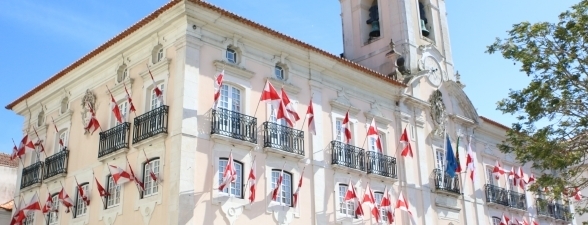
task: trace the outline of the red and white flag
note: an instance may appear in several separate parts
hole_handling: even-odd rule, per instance
[[[38,195],[36,192],[31,198],[31,199],[27,205],[23,208],[20,210],[23,210],[25,214],[28,214],[29,211],[41,211],[41,206]]]
[[[531,174],[526,182],[527,184],[531,184],[535,182],[536,178],[535,178],[534,174]]]
[[[117,103],[112,94],[109,89],[109,92],[111,96],[111,110],[118,123],[123,123],[123,119],[119,108]]]
[[[493,169],[492,173],[495,179],[498,180],[501,178],[499,177],[505,174],[505,171],[501,166],[497,160],[495,166]]]
[[[45,204],[42,209],[42,213],[45,214],[51,212],[56,212],[56,208],[55,210],[53,206],[54,205],[52,196],[49,194],[48,193],[48,197]]]
[[[237,177],[237,174],[236,169],[234,165],[233,159],[232,152],[229,154],[229,158],[226,166],[225,167],[223,174],[223,180],[218,190],[221,191],[223,191],[227,185],[236,181]]]
[[[293,102],[291,102],[284,89],[283,87],[281,90],[281,95],[282,101],[284,105],[286,110],[291,116],[294,120],[293,122],[296,122],[300,120],[300,118],[296,110]]]
[[[359,198],[356,193],[354,185],[351,183],[351,179],[349,182],[348,189],[345,196],[344,201],[347,202],[352,201],[356,207],[355,210],[356,217],[357,216],[363,216],[363,210],[360,203]]]
[[[91,130],[91,134],[93,134],[96,130],[100,128],[100,125],[97,119],[96,120],[96,115],[94,110],[92,106],[88,104],[91,115],[91,116],[90,120],[85,128],[89,133]]]
[[[64,145],[64,143],[60,136],[58,136],[59,140],[58,141],[61,149],[63,149]],[[52,117],[52,123],[53,121],[54,128],[56,132],[56,135],[59,135],[59,132],[57,127]]]
[[[131,179],[136,185],[141,192],[145,190],[145,187],[143,182],[139,179],[137,177],[134,173],[131,166],[129,162],[127,161],[129,168]]]
[[[532,225],[539,225],[539,224],[533,217],[532,221]]]
[[[98,192],[101,197],[109,196],[110,194],[100,183],[97,179],[96,177],[95,179],[97,186]]]
[[[403,145],[403,149],[400,155],[405,157],[408,156],[413,157],[413,153],[410,141],[407,133],[406,128],[405,128],[400,138],[400,143]]]
[[[475,178],[476,160],[476,153],[472,150],[471,143],[471,138],[470,141],[468,145],[467,152],[466,164],[467,170],[471,171],[470,172],[470,176],[469,176],[472,181],[472,183],[475,183]]]
[[[272,199],[273,201],[277,201],[283,179],[283,167],[276,183],[276,185],[274,189],[273,190],[272,195]]]
[[[66,207],[66,213],[68,213],[70,212],[70,208],[74,206],[74,202],[65,191],[63,187],[62,188],[60,192],[59,191],[58,197],[59,201]]]
[[[131,112],[135,112],[136,110],[132,101],[132,98],[128,90],[127,91],[126,83],[125,85],[123,81],[124,88],[127,96],[127,100],[129,104],[130,108],[129,106],[129,111]]]
[[[146,164],[148,164],[150,169],[149,170],[149,175],[150,177],[156,184],[159,183],[160,179],[154,172],[153,166],[151,164],[150,160],[147,156],[145,151],[143,150],[144,155],[146,159]]]
[[[10,157],[10,159],[11,161],[17,158],[21,158],[20,157],[18,153],[18,148],[15,146],[14,145],[12,153]]]
[[[518,174],[518,178],[517,182],[519,187],[523,190],[525,190],[526,180],[525,182],[524,175],[525,177],[522,167],[519,166]]]
[[[380,212],[375,203],[375,198],[373,193],[368,183],[366,187],[362,203],[366,203],[367,202],[371,212],[372,216],[376,219],[376,223],[379,223],[380,216]]]
[[[24,210],[19,210],[19,208],[15,202],[15,206],[13,210],[15,212],[11,219],[10,225],[20,225],[21,223],[26,217]]]
[[[573,196],[574,200],[579,201],[583,200],[582,199],[582,196],[580,191],[578,187],[577,186],[574,190],[574,192]]]
[[[385,190],[382,198],[380,204],[380,206],[384,211],[385,216],[389,225],[393,224],[394,220],[395,213],[392,207],[390,195],[388,191],[387,187],[385,187]]]
[[[299,180],[297,188],[293,195],[293,206],[296,208],[298,204],[297,204],[298,202],[300,190],[302,186],[304,173],[305,168],[303,168],[302,173]]]
[[[82,199],[86,206],[89,206],[90,202],[89,195],[87,190],[84,190],[83,186],[78,183],[77,184],[77,180],[76,179],[78,193],[78,197],[79,195]]]
[[[38,140],[33,144],[37,147],[39,147],[39,153],[45,151],[43,144],[42,145],[43,140],[40,139],[35,127],[33,127],[33,129],[35,133]]]
[[[276,118],[278,120],[283,118],[289,127],[294,127],[295,119],[293,115],[289,112],[288,111],[285,106],[284,101],[280,101],[280,105],[278,107]]]
[[[314,113],[312,99],[311,99],[307,109],[308,127],[309,133],[316,135],[316,130],[314,117]]]
[[[256,163],[255,158],[252,164],[248,178],[249,188],[250,193],[249,195],[250,205],[255,199],[256,181]]]
[[[397,201],[396,208],[404,211],[408,212],[408,214],[412,216],[412,214],[410,210],[409,209],[409,203],[407,202],[401,192]]]
[[[278,109],[279,106],[281,101],[280,95],[278,93],[271,83],[267,80],[265,86],[261,95],[260,101],[269,101],[269,102],[273,107],[274,109]]]
[[[503,213],[501,220],[499,225],[510,225],[510,218],[509,218]]]
[[[375,119],[373,118],[371,123],[368,128],[367,134],[368,138],[373,138],[375,141],[374,146],[376,150],[380,153],[383,153],[383,148],[381,142],[380,136],[377,129],[375,121]]]
[[[214,101],[213,108],[216,108],[217,105],[221,95],[221,89],[223,81],[224,75],[224,70],[222,70],[220,74],[214,78],[214,87],[215,91],[214,96]]]
[[[344,136],[345,142],[346,144],[350,144],[350,143],[352,136],[350,128],[349,112],[347,110],[347,112],[343,121],[342,120],[342,124],[341,128]]]
[[[123,184],[132,180],[131,175],[123,169],[119,167],[113,165],[109,165],[109,169],[110,173],[113,178],[114,182],[118,185]]]
[[[19,158],[26,154],[27,153],[31,152],[35,152],[35,147],[32,141],[28,139],[28,134],[26,134],[21,141],[18,150],[17,155]]]
[[[147,68],[153,83],[154,89],[153,88],[154,93],[159,101],[162,105],[164,104],[163,97],[163,93],[161,89],[157,86],[154,80],[154,78],[148,66]]]

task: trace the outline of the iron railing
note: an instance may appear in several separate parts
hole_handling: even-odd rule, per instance
[[[536,206],[538,215],[548,217],[550,217],[558,220],[569,221],[573,218],[570,212],[569,206],[557,203],[552,203],[545,199],[538,198],[537,200],[536,198]]]
[[[434,169],[434,180],[436,189],[448,192],[459,194],[461,194],[460,183],[459,176],[456,174],[453,178],[451,177],[441,169]]]
[[[167,133],[168,127],[168,118],[169,106],[163,105],[143,114],[135,118],[134,121],[133,144],[149,138],[162,133]]]
[[[67,173],[68,160],[68,156],[69,152],[65,146],[62,150],[46,158],[45,163],[43,177],[43,179],[46,179],[62,173]]]
[[[509,206],[509,195],[508,190],[499,187],[494,185],[488,184],[486,184],[485,187],[486,196],[486,200],[488,203],[492,203],[499,204],[505,206]]]
[[[42,182],[43,171],[43,167],[44,163],[40,161],[22,169],[22,173],[21,180],[21,184],[20,188],[22,189],[30,186],[34,184]]]
[[[517,209],[526,210],[527,210],[526,195],[524,194],[512,191],[509,191],[509,207]]]
[[[572,216],[570,213],[570,211],[569,206],[557,203],[555,205],[554,203],[555,213],[555,219],[566,221],[570,221],[570,220]]]
[[[370,174],[370,173],[392,178],[397,178],[396,158],[381,154],[380,152],[366,151],[367,162],[367,173]]]
[[[226,109],[219,108],[212,110],[212,123],[211,134],[216,134],[233,138],[240,140],[249,142],[253,143],[257,143],[257,118],[242,114],[238,112],[231,111]]]
[[[268,147],[281,150],[287,152],[296,154],[304,156],[304,131],[298,130],[285,126],[280,125],[276,123],[270,122],[263,122],[264,132],[264,147]]]
[[[124,122],[106,131],[100,132],[100,136],[99,147],[98,158],[105,156],[116,151],[120,149],[129,147],[129,140],[130,122]]]
[[[346,167],[362,171],[366,171],[364,163],[365,161],[365,156],[364,149],[337,141],[331,141],[332,159],[332,164]]]

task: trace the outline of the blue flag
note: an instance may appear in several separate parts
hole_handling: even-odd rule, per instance
[[[457,168],[458,165],[452,148],[451,143],[449,136],[447,136],[446,139],[446,158],[447,164],[445,172],[452,178],[456,177],[455,176],[455,172]]]

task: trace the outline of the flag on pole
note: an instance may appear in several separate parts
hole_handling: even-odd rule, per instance
[[[61,137],[62,136],[58,136],[59,140],[58,139],[60,147],[62,150],[64,146],[64,143]],[[56,132],[56,135],[59,135],[59,132],[54,120],[52,119],[54,118],[51,118],[53,123],[54,128]]]
[[[12,218],[10,224],[11,225],[20,225],[21,223],[26,217],[24,210],[20,210],[16,202],[15,201],[15,206],[13,211],[16,213],[12,216]]]
[[[146,164],[149,165],[149,175],[152,180],[156,183],[157,183],[161,180],[160,179],[153,171],[154,171],[150,161],[151,161],[147,156],[145,150],[143,150],[144,155],[146,159]]]
[[[348,185],[348,189],[345,196],[344,201],[347,202],[352,201],[356,207],[354,213],[355,211],[356,216],[363,216],[363,210],[360,203],[358,195],[357,196],[356,191],[354,186],[351,182],[351,180],[350,180]]]
[[[574,190],[574,195],[573,193],[574,200],[579,201],[583,200],[582,199],[582,196],[580,191],[578,187],[575,187]]]
[[[505,171],[501,166],[497,160],[495,166],[493,169],[492,173],[495,179],[498,180],[501,178],[499,177],[505,174]]]
[[[297,188],[293,195],[293,206],[296,208],[298,204],[299,194],[300,190],[302,186],[304,173],[304,168],[303,168],[298,184]]]
[[[45,214],[51,212],[56,212],[57,210],[52,206],[54,205],[52,196],[50,195],[52,194],[48,194],[48,197],[45,204],[44,205],[42,209],[42,213]]]
[[[35,152],[35,148],[33,142],[28,138],[28,134],[26,134],[22,139],[20,143],[20,145],[18,149],[17,155],[19,158],[29,152]]]
[[[109,92],[111,96],[111,110],[118,123],[122,123],[123,121],[121,113],[117,103],[109,89]]]
[[[20,158],[20,155],[18,154],[18,150],[16,146],[14,146],[13,149],[12,153],[10,157],[10,159],[11,161],[17,158]]]
[[[131,112],[135,112],[136,110],[132,101],[131,95],[130,94],[126,86],[126,83],[125,85],[123,81],[124,88],[127,96],[127,100],[129,104],[130,108],[129,106],[129,111]]]
[[[42,152],[46,151],[45,150],[43,144],[42,145],[43,140],[40,139],[35,127],[33,125],[33,129],[35,133],[38,140],[36,140],[38,141],[33,144],[36,146],[40,146],[39,153]]]
[[[131,181],[131,175],[123,169],[119,167],[113,165],[109,165],[109,169],[110,173],[113,178],[114,182],[118,185]]]
[[[23,210],[26,215],[29,211],[41,211],[42,208],[41,207],[38,195],[36,192],[31,198],[31,199],[27,205],[23,208],[20,210]]]
[[[503,213],[501,220],[499,225],[510,225],[510,218],[509,218]]]
[[[286,108],[284,101],[280,101],[280,103],[278,107],[276,118],[276,120],[283,119],[284,119],[288,126],[290,127],[294,127],[295,118],[294,117]]]
[[[383,148],[381,142],[380,136],[377,129],[375,121],[375,120],[373,117],[371,124],[369,125],[367,134],[368,138],[372,138],[376,141],[374,141],[374,146],[376,150],[380,153],[383,153]]]
[[[59,192],[58,197],[59,201],[66,207],[66,213],[68,213],[70,212],[70,208],[74,206],[74,202],[65,191],[66,190],[62,187],[61,191]]]
[[[525,182],[524,175],[525,177],[522,167],[519,166],[518,173],[518,181],[517,183],[519,187],[523,190],[525,190]]]
[[[250,205],[255,199],[256,181],[256,162],[254,158],[248,178],[250,194],[249,195]]]
[[[473,183],[475,181],[475,177],[476,161],[476,153],[472,150],[471,145],[471,139],[469,144],[468,142],[467,156],[466,163],[467,170],[471,171],[470,172],[470,176],[469,176]]]
[[[91,115],[91,116],[90,120],[85,128],[89,133],[92,128],[91,134],[93,134],[96,130],[100,128],[100,125],[97,119],[96,120],[96,115],[94,110],[92,106],[89,104],[88,104]]]
[[[394,215],[395,213],[393,209],[392,208],[391,202],[391,198],[389,193],[387,187],[385,187],[385,190],[382,198],[380,203],[380,207],[384,210],[385,218],[387,221],[389,225],[393,224],[394,220]]]
[[[300,120],[300,118],[294,106],[293,102],[291,102],[284,89],[283,87],[281,90],[281,95],[282,101],[284,105],[286,110],[291,116],[294,120],[293,122],[296,122]]]
[[[272,195],[272,199],[273,201],[277,201],[278,195],[279,194],[283,179],[283,167],[276,183],[276,185],[274,189],[273,190]]]
[[[446,137],[446,162],[447,160],[446,170],[445,172],[452,178],[454,178],[458,166],[451,144],[450,138],[447,134]]]
[[[127,159],[128,167],[129,165],[129,170],[131,178],[131,179],[136,185],[141,192],[145,190],[145,187],[143,182],[137,178],[137,177],[134,173],[130,164]]]
[[[409,203],[407,202],[401,192],[397,201],[396,208],[402,210],[402,211],[406,211],[411,217],[413,215],[409,209]]]
[[[352,137],[351,130],[350,131],[350,126],[349,121],[350,123],[349,116],[349,111],[347,111],[347,112],[343,121],[342,120],[342,124],[341,128],[342,128],[346,144],[349,144]]]
[[[260,101],[269,101],[269,102],[273,107],[273,109],[278,109],[279,106],[281,101],[280,95],[278,93],[271,83],[267,79],[265,86],[261,95]]]
[[[84,190],[83,186],[79,184],[77,184],[77,187],[78,193],[81,197],[86,206],[88,206],[90,204],[90,200],[88,194],[86,190]],[[75,182],[77,183],[77,181]]]
[[[149,67],[147,67],[148,69],[148,71],[152,80],[154,88],[153,89],[154,93],[159,101],[162,105],[164,104],[163,97],[163,93],[161,89],[157,86],[154,80],[154,78],[151,72]]]
[[[224,70],[222,70],[221,73],[214,78],[214,87],[215,91],[214,96],[214,101],[213,108],[216,108],[221,95],[221,89],[223,82],[224,74]]]
[[[459,146],[460,136],[458,136],[456,146],[456,156],[455,154],[457,166],[455,172],[457,173],[461,173],[462,171],[460,160],[459,153]]]
[[[366,203],[367,202],[371,212],[372,216],[375,217],[376,221],[376,223],[379,223],[380,216],[379,211],[375,203],[375,198],[373,193],[368,183],[365,190],[362,203]]]
[[[219,187],[218,191],[223,191],[228,184],[235,182],[237,178],[237,174],[236,169],[234,165],[233,159],[232,152],[229,154],[229,158],[226,166],[225,167],[223,174],[223,181]]]
[[[95,183],[96,181],[98,191],[100,196],[102,197],[109,196],[110,194],[100,183],[95,176]]]
[[[527,184],[531,184],[535,182],[536,179],[535,178],[534,174],[531,174],[526,182]]]
[[[405,157],[408,156],[413,157],[413,153],[411,145],[407,132],[406,128],[405,128],[400,138],[400,142],[403,146],[403,149],[400,155]]]
[[[309,103],[307,111],[308,125],[308,129],[310,134],[316,135],[316,130],[314,118],[314,113],[312,99],[311,99]]]

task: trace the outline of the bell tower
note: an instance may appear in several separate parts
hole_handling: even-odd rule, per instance
[[[394,1],[382,0],[340,0],[343,31],[344,52],[342,56],[347,59],[392,77],[402,80],[419,75],[424,75],[432,70],[436,69],[438,73],[445,80],[455,80],[453,73],[453,65],[451,54],[445,4],[443,0],[398,0]],[[437,64],[433,69],[432,64]]]

